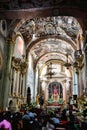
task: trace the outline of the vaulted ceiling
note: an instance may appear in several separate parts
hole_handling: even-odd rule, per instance
[[[86,31],[87,23],[87,1],[85,0],[58,0],[15,0],[17,1],[9,0],[3,0],[0,5],[1,18],[5,18],[7,19],[8,27],[8,36],[10,36],[14,37],[14,34],[19,31],[23,36],[23,37],[26,44],[27,55],[29,52],[33,56],[35,64],[36,63],[44,63],[48,61],[49,60],[54,60],[66,61],[66,56],[67,50],[69,54],[70,52],[70,59],[69,59],[72,63],[73,59],[73,53],[77,48],[77,36],[80,31],[81,34]]]
[[[31,54],[33,57],[35,63],[39,62],[40,63],[45,63],[46,61],[54,59],[59,60],[65,61],[66,60],[66,56],[67,50],[70,55],[71,53],[71,62],[73,59],[73,54],[74,52],[77,48],[77,36],[79,32],[82,34],[82,30],[80,25],[77,20],[73,17],[63,16],[56,16],[54,17],[50,17],[36,18],[28,20],[23,22],[22,19],[20,23],[22,22],[24,23],[19,25],[21,26],[16,26],[15,31],[16,32],[21,32],[27,44],[26,49],[27,47],[27,52],[31,53]]]

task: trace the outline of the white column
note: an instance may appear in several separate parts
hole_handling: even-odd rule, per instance
[[[48,81],[46,84],[47,87],[46,88],[47,96],[46,94],[47,97],[47,101],[48,99],[49,93],[48,89],[49,85]]]
[[[83,91],[82,86],[83,88],[82,83],[82,71],[80,69],[79,74],[79,95],[80,97],[83,93]]]
[[[66,95],[67,97],[66,88],[66,83],[64,81],[63,86],[63,99],[66,103]]]
[[[36,75],[35,75],[35,99],[38,92],[38,87],[39,85],[38,85],[38,77],[40,77],[38,76],[38,68],[36,69]],[[35,100],[36,100],[36,99]]]
[[[18,88],[18,96],[20,96],[20,92],[21,82],[21,72],[19,70],[19,77]]]
[[[11,89],[13,82],[13,77],[12,73],[12,69],[11,67],[11,72],[9,76],[10,76],[10,90],[9,95],[13,94],[11,92],[12,87]]]
[[[22,79],[22,75],[20,73],[20,87],[19,94],[21,98],[21,91]]]
[[[67,98],[67,102],[69,102],[69,98],[70,94],[69,89],[69,80],[67,80],[66,83],[66,92]]]
[[[14,69],[14,75],[13,86],[13,96],[15,93],[15,89],[16,85],[15,87],[16,83],[16,71]]]
[[[22,97],[23,87],[23,74],[21,77],[21,95]]]
[[[75,74],[75,70],[73,70],[73,79],[72,79],[72,91],[73,91],[73,95],[76,95],[76,88],[78,86],[78,83],[76,82],[76,78],[77,80],[80,80],[78,79],[78,75],[76,76],[76,74]],[[77,77],[77,78],[76,77]]]
[[[22,94],[23,98],[24,97],[24,93],[25,89],[24,91],[25,85],[25,75],[23,75],[23,83]]]
[[[17,84],[16,90],[16,94],[18,97],[18,93],[19,85],[19,71],[17,71],[17,82],[16,80]]]
[[[22,95],[23,97],[24,89],[24,74],[22,77],[22,87],[21,85],[22,89]]]
[[[47,95],[46,88],[46,82],[44,80],[42,83],[42,89],[44,92],[44,97],[46,101],[46,95],[47,97],[46,93]]]

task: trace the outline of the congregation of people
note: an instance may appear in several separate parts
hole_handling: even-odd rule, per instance
[[[54,111],[44,110],[41,108],[33,108],[29,110],[21,111],[23,112],[18,112],[4,111],[0,112],[0,129],[3,130],[61,130],[59,129],[64,130],[80,130],[81,128],[79,126],[79,122],[73,113],[73,110],[68,108],[60,108],[62,107],[55,109]]]

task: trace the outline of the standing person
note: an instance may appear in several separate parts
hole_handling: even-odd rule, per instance
[[[39,99],[40,107],[42,107],[44,103],[44,97],[41,95]]]

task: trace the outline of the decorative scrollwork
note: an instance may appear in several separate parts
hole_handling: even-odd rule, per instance
[[[77,52],[76,50],[74,55],[75,57],[76,63],[74,63],[74,68],[75,66],[76,70],[82,69],[83,65],[84,67],[83,61],[84,55],[83,57],[82,50],[77,50]]]
[[[20,71],[22,73],[20,74],[25,74],[27,69],[27,62],[19,58],[12,57],[12,68],[16,70],[16,71]]]
[[[77,61],[77,62],[81,63],[83,61],[83,57],[82,50],[76,50],[75,53],[75,58]]]

